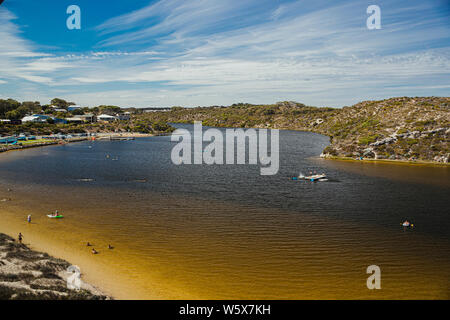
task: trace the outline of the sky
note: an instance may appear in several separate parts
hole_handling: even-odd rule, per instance
[[[89,0],[45,0],[35,1],[5,0],[0,6],[0,99],[13,98],[20,101],[39,101],[45,105],[56,96],[86,107],[107,104],[125,107],[151,107],[228,105],[239,102],[271,104],[280,101],[296,101],[315,106],[341,107],[362,101],[401,96],[450,96],[450,0],[369,0],[313,0],[129,0],[125,1]],[[366,9],[371,5],[379,5],[381,12],[381,29],[368,30],[366,22],[369,16]],[[69,5],[78,5],[81,13],[81,29],[68,30],[66,22],[70,15],[66,12]]]

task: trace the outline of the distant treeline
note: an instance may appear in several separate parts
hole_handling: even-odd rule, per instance
[[[86,113],[101,114],[108,114],[112,115],[124,111],[119,106],[103,105],[92,107],[79,108],[70,112],[62,114],[50,107],[53,106],[58,108],[56,109],[63,109],[67,111],[70,106],[77,105],[73,102],[69,102],[59,98],[52,99],[50,104],[42,105],[37,101],[28,101],[20,102],[13,99],[0,99],[0,118],[3,119],[18,120],[29,114],[35,114],[40,113],[56,115],[63,117],[74,115],[81,115]],[[135,108],[130,108],[126,110],[132,112]]]
[[[121,108],[117,106],[109,105],[101,105],[93,107],[82,107],[74,109],[68,108],[77,104],[59,98],[55,98],[47,105],[42,105],[37,101],[34,102],[30,101],[20,102],[13,99],[0,99],[0,119],[11,120],[19,120],[28,115],[35,114],[43,114],[49,116],[46,122],[32,122],[8,124],[8,122],[2,122],[0,125],[0,134],[4,135],[21,133],[26,132],[36,134],[99,132],[133,132],[159,134],[173,131],[173,128],[164,121],[158,120],[149,120],[141,116],[145,110],[134,108]],[[59,118],[63,119],[88,113],[96,115],[104,114],[113,115],[124,112],[130,112],[132,116],[129,120],[123,121],[116,121],[109,123],[55,124],[53,118]]]

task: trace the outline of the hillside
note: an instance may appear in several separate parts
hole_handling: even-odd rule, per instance
[[[371,159],[384,159],[412,161],[416,160],[448,163],[450,156],[449,142],[450,128],[450,97],[400,97],[383,100],[362,102],[350,107],[336,108],[317,108],[294,102],[282,102],[272,105],[262,105],[236,104],[229,107],[200,107],[191,109],[175,107],[168,112],[153,112],[141,116],[153,121],[176,122],[192,123],[194,121],[202,121],[206,126],[229,127],[285,129],[316,132],[329,136],[332,142],[323,152],[322,157],[345,157]]]

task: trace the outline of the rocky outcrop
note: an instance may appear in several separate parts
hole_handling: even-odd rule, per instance
[[[70,275],[66,272],[70,264],[66,261],[54,258],[46,254],[30,250],[27,246],[16,242],[13,238],[0,233],[0,300],[93,300],[103,300],[109,298],[91,286],[85,283],[82,284],[79,290],[70,289],[67,284],[67,277]]]

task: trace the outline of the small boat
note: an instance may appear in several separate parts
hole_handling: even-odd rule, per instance
[[[292,177],[291,179],[295,181],[300,180],[308,180],[312,182],[319,181],[328,181],[327,177],[326,179],[326,174],[318,174],[307,176],[303,176],[305,175],[301,174],[297,177]]]
[[[319,181],[325,181],[326,177],[326,175],[324,174],[317,174],[315,175],[307,176],[303,177],[303,179],[308,180],[312,182]]]
[[[65,217],[62,215],[57,215],[57,216],[49,214],[50,215],[47,215],[48,218],[59,219]]]

